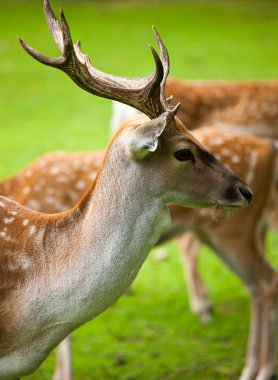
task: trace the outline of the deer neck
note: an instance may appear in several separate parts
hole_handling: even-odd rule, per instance
[[[68,304],[60,305],[64,310],[57,310],[57,315],[73,315],[73,308],[78,314],[81,309],[83,314],[77,316],[77,323],[83,323],[103,311],[122,294],[134,279],[152,247],[158,240],[162,232],[170,223],[170,217],[162,199],[149,189],[148,179],[144,178],[140,165],[134,167],[111,152],[97,179],[95,186],[83,199],[76,208],[68,214],[67,218],[72,218],[73,222],[65,229],[65,239],[70,242],[69,249],[74,246],[74,252],[68,252],[63,261],[65,270],[62,272],[57,254],[53,258],[53,266],[59,268],[59,284],[54,285],[57,289],[53,293],[65,293]],[[60,253],[65,256],[64,247]],[[67,280],[70,272],[70,282]]]
[[[94,272],[100,273],[102,271],[101,275],[95,277],[95,283],[89,285],[98,288],[101,283],[102,289],[110,288],[112,297],[117,298],[132,282],[146,258],[149,251],[158,240],[162,232],[170,223],[169,213],[162,200],[149,190],[148,184],[141,172],[140,164],[137,168],[130,167],[124,160],[116,163],[111,169],[110,162],[117,159],[110,154],[109,159],[98,178],[93,192],[89,193],[80,206],[84,211],[81,223],[82,241],[80,248],[80,256],[84,269],[83,273],[94,268]]]

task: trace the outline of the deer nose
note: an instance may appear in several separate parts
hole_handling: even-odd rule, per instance
[[[239,190],[242,196],[244,197],[248,204],[250,204],[252,199],[253,194],[252,193],[251,189],[250,189],[247,187],[239,187]]]

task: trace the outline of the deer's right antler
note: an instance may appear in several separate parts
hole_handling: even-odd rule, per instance
[[[62,53],[62,57],[56,58],[50,58],[45,56],[26,44],[21,38],[19,40],[24,49],[34,58],[42,63],[59,69],[65,72],[79,86],[85,90],[95,95],[115,100],[124,103],[133,107],[144,113],[151,118],[155,118],[165,111],[172,111],[172,115],[176,114],[176,109],[172,109],[167,103],[164,96],[164,87],[169,69],[169,60],[167,50],[156,30],[153,28],[155,36],[159,46],[161,58],[161,60],[154,48],[150,46],[154,59],[156,67],[154,73],[147,77],[129,78],[119,77],[101,72],[92,66],[88,55],[83,54],[80,47],[80,42],[73,44],[68,24],[61,8],[60,21],[55,17],[50,5],[49,0],[44,0],[44,11],[47,23],[50,31],[56,44]]]

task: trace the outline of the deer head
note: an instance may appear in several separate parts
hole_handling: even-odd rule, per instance
[[[62,53],[61,58],[49,58],[30,47],[20,38],[20,43],[29,54],[41,63],[60,69],[70,76],[75,83],[87,91],[93,94],[122,102],[143,112],[146,116],[139,116],[125,122],[123,126],[113,139],[108,152],[112,149],[117,152],[116,159],[128,162],[142,172],[142,177],[152,178],[153,190],[157,195],[164,194],[163,198],[168,202],[181,203],[186,206],[199,207],[218,205],[222,207],[237,207],[242,206],[250,202],[252,197],[251,191],[243,181],[232,173],[203,148],[187,129],[175,116],[179,106],[172,107],[164,96],[164,89],[169,69],[169,58],[167,50],[156,30],[153,28],[160,52],[160,58],[152,46],[151,50],[154,58],[156,69],[152,75],[142,78],[123,78],[104,73],[94,68],[91,63],[88,55],[83,54],[80,47],[80,42],[73,44],[68,25],[62,10],[60,21],[56,19],[48,0],[44,0],[44,10],[48,26],[56,44]],[[111,153],[110,158],[116,156]]]

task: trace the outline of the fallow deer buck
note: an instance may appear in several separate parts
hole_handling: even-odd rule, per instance
[[[167,51],[156,31],[155,36],[163,54],[161,60],[155,50],[151,48],[156,66],[155,72],[147,78],[128,79],[109,75],[96,70],[80,49],[80,44],[73,45],[68,26],[62,10],[60,22],[56,19],[47,0],[44,0],[44,7],[48,26],[56,43],[63,55],[59,58],[48,58],[27,45],[20,39],[21,44],[28,53],[42,63],[60,69],[70,76],[80,87],[96,95],[124,102],[135,107],[146,114],[129,121],[111,140],[95,182],[76,206],[69,211],[52,215],[35,212],[4,197],[0,197],[0,269],[1,273],[0,362],[0,378],[5,380],[18,378],[31,373],[40,365],[54,347],[75,329],[102,312],[120,297],[127,287],[132,283],[152,246],[157,242],[162,232],[170,224],[170,214],[166,204],[177,203],[191,207],[206,207],[214,205],[223,209],[237,209],[250,203],[252,194],[245,182],[231,172],[217,160],[198,142],[175,116],[177,109],[169,106],[164,97],[164,84],[168,73],[165,69],[168,58]]]
[[[258,379],[270,379],[275,370],[274,350],[275,328],[274,321],[271,316],[275,314],[275,306],[277,299],[277,272],[269,265],[264,256],[265,230],[269,213],[275,205],[275,187],[278,183],[277,162],[277,152],[269,140],[247,135],[241,135],[221,131],[217,128],[206,127],[192,133],[216,156],[238,174],[249,182],[256,191],[251,205],[220,221],[212,218],[211,211],[204,209],[199,211],[177,206],[171,206],[172,225],[163,233],[159,241],[161,243],[190,230],[197,232],[203,242],[210,245],[218,255],[242,280],[250,292],[254,306],[254,310],[251,325],[258,324],[255,329],[250,329],[249,355],[242,379],[255,379],[255,373],[260,372]],[[72,208],[96,176],[104,156],[104,152],[94,152],[92,153],[52,153],[41,157],[18,174],[0,183],[0,193],[38,211],[53,213]],[[59,358],[54,380],[68,380],[72,378],[69,342],[65,340],[59,349]],[[192,290],[194,307],[200,307],[199,302],[206,302],[206,292],[196,273],[192,270],[189,277],[193,284],[198,286]],[[192,240],[186,234],[178,239],[185,259],[196,253],[194,249],[198,241]],[[191,270],[191,261],[186,269]],[[267,367],[269,373],[265,373]]]

